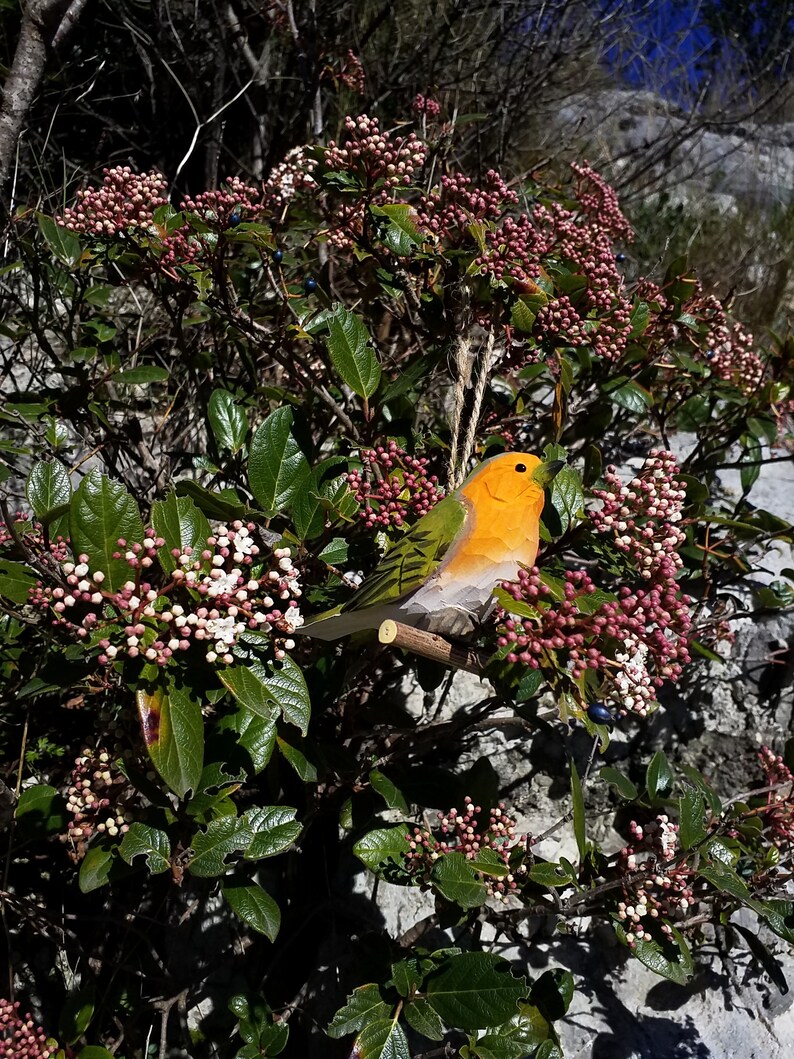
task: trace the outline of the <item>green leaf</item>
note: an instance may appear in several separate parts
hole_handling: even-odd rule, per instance
[[[370,337],[361,319],[342,305],[336,305],[328,319],[329,333],[326,343],[332,363],[342,379],[358,396],[367,399],[375,392],[380,381],[381,369],[371,344]]]
[[[27,602],[29,597],[29,590],[36,586],[37,576],[32,570],[20,563],[13,562],[8,560],[0,559],[0,596],[18,604],[23,604]]]
[[[78,881],[79,888],[82,893],[88,893],[109,883],[114,873],[117,861],[116,857],[117,847],[101,843],[89,848],[81,863],[79,872]]]
[[[445,1032],[443,1023],[426,998],[417,998],[405,1005],[403,1013],[409,1025],[415,1030],[424,1036],[432,1040],[442,1040]]]
[[[68,819],[64,800],[58,789],[46,784],[38,784],[27,788],[21,792],[15,811],[15,818],[27,833],[44,834],[62,830],[66,826]]]
[[[690,973],[687,969],[688,959],[688,951],[686,955],[679,947],[677,959],[668,957],[659,944],[655,941],[643,940],[636,940],[634,946],[631,950],[632,954],[645,966],[655,974],[681,985],[686,984]],[[614,924],[615,930],[619,938],[625,943],[625,932],[619,924]],[[669,948],[676,948],[671,943]]]
[[[232,878],[223,882],[223,894],[232,909],[239,918],[257,932],[266,936],[272,943],[280,930],[281,917],[279,907],[273,898],[257,883],[236,881]]]
[[[641,415],[645,414],[648,408],[652,406],[653,400],[650,392],[632,380],[616,388],[611,385],[604,386],[604,390],[608,395],[613,404],[630,412]]]
[[[89,1045],[81,1049],[77,1056],[77,1059],[115,1059],[112,1053],[103,1047],[93,1045]]]
[[[289,406],[284,406],[271,413],[257,429],[252,439],[248,463],[249,483],[252,493],[268,517],[272,517],[288,508],[296,495],[303,487],[310,470],[305,456],[292,434],[293,412]]]
[[[288,848],[300,835],[302,828],[301,824],[295,820],[297,810],[284,806],[257,806],[247,810],[244,816],[253,834],[253,838],[245,854],[245,859],[254,860],[272,856]]]
[[[58,1036],[65,1044],[72,1045],[85,1033],[93,1017],[95,1008],[95,992],[93,986],[88,986],[71,993],[67,998],[59,1018]]]
[[[218,451],[228,450],[233,455],[240,451],[244,445],[248,430],[248,424],[244,414],[237,404],[232,394],[225,390],[217,389],[211,394],[208,404],[208,416]]]
[[[543,1042],[534,1054],[533,1059],[564,1059],[563,1053],[554,1041],[549,1039]]]
[[[337,537],[332,539],[317,556],[318,559],[331,566],[339,567],[347,562],[349,550],[349,542],[344,538]]]
[[[573,760],[570,760],[570,776],[572,799],[574,833],[580,858],[584,858],[586,847],[586,828],[584,803],[581,782]]]
[[[540,1012],[548,1022],[553,1022],[562,1018],[567,1012],[574,994],[574,980],[569,971],[563,969],[547,970],[532,983],[529,996],[530,1001]]]
[[[221,671],[220,676],[222,681],[238,702],[265,719],[274,720],[280,710],[286,720],[297,726],[304,736],[308,729],[311,707],[308,690],[301,669],[288,656],[279,662],[265,663],[256,660],[245,666],[236,665]]]
[[[637,798],[639,793],[636,787],[632,781],[618,770],[609,766],[605,766],[600,769],[599,775],[601,779],[615,787],[620,795],[631,802]]]
[[[177,559],[170,553],[177,548],[184,555],[187,548],[191,549],[194,560],[200,558],[201,551],[207,548],[207,540],[211,533],[211,527],[206,517],[199,509],[190,497],[177,495],[172,491],[164,500],[155,502],[152,506],[151,515],[152,524],[157,534],[165,540],[165,547],[158,549],[158,559],[165,572],[170,573],[178,566]]]
[[[704,841],[707,834],[704,824],[705,810],[705,801],[702,794],[696,788],[687,786],[679,802],[679,820],[680,824],[679,839],[683,849],[688,850]]]
[[[408,997],[418,989],[423,979],[424,975],[420,968],[419,962],[417,958],[413,957],[398,961],[391,966],[392,982],[402,997]]]
[[[169,870],[171,851],[170,841],[167,834],[161,830],[138,821],[134,821],[130,826],[121,843],[119,850],[120,855],[125,862],[132,865],[135,857],[141,855],[146,856],[147,866],[151,874],[156,874]]]
[[[189,790],[195,791],[202,772],[204,748],[204,732],[201,705],[188,688],[176,686],[172,680],[166,685],[158,685],[152,692],[140,687],[136,693],[136,701],[145,742],[151,759],[160,776],[180,798],[184,798]]]
[[[369,832],[353,845],[353,853],[371,870],[375,872],[384,865],[393,864],[404,866],[404,855],[410,850],[405,837],[406,832],[404,825],[399,827],[376,829]]]
[[[296,745],[295,739],[291,742],[278,735],[276,742],[281,754],[304,783],[315,783],[318,779],[318,772],[315,763],[308,758],[303,749],[302,745]]]
[[[441,856],[434,864],[431,875],[431,881],[435,889],[447,899],[463,908],[473,908],[484,904],[487,895],[484,883],[476,877],[475,872],[463,854],[458,852],[452,852]]]
[[[248,515],[246,505],[241,502],[233,490],[229,489],[214,491],[208,489],[191,479],[184,479],[176,483],[175,490],[179,496],[188,496],[192,497],[202,512],[213,518],[225,520],[246,519]]]
[[[369,774],[369,779],[373,788],[384,800],[390,809],[397,809],[404,813],[408,813],[408,805],[405,798],[401,792],[395,785],[384,773],[377,769],[372,769]]]
[[[53,518],[63,513],[71,500],[72,492],[69,476],[63,465],[57,459],[50,462],[37,462],[32,468],[26,484],[26,497],[37,518],[44,524],[48,524]]]
[[[379,225],[379,236],[384,245],[398,256],[409,256],[414,248],[422,242],[422,236],[414,221],[415,215],[412,206],[406,203],[387,204],[381,207],[375,206],[370,207],[371,213],[376,219],[383,218],[386,222]]]
[[[132,385],[147,385],[164,382],[169,378],[169,373],[166,368],[153,365],[144,365],[119,372],[112,376],[110,381],[117,384]]]
[[[353,1053],[357,1059],[411,1059],[411,1052],[403,1029],[395,1019],[388,1017],[368,1023],[361,1031],[354,1043]]]
[[[135,501],[123,485],[108,478],[97,469],[93,469],[82,480],[72,499],[69,521],[72,550],[75,555],[88,554],[88,564],[91,572],[102,571],[105,576],[102,588],[116,591],[133,576],[129,565],[123,556],[124,548],[117,543],[120,538],[126,540],[128,545],[143,541],[143,525]],[[114,553],[121,554],[121,558],[113,558]]]
[[[426,996],[434,1010],[449,1026],[469,1031],[500,1025],[516,1015],[519,1001],[528,994],[526,979],[513,977],[508,963],[496,954],[469,952],[448,957],[437,971],[430,975],[426,982]]]
[[[80,259],[82,252],[79,240],[76,234],[59,225],[50,217],[42,213],[37,213],[36,215],[40,231],[55,257],[70,267],[75,265]]]
[[[228,866],[226,858],[233,853],[246,850],[254,836],[246,819],[230,816],[225,816],[210,822],[205,831],[199,831],[192,837],[191,844],[194,855],[189,864],[189,869],[192,875],[200,877],[209,877],[225,874]]]
[[[305,737],[307,732],[311,713],[311,704],[307,686],[301,668],[288,656],[283,659],[270,664],[270,673],[263,682],[268,692],[281,711],[284,719],[298,728]]]
[[[713,788],[706,780],[698,770],[691,766],[682,763],[678,763],[678,768],[702,794],[713,815],[719,816],[722,812],[722,804],[721,800]]]
[[[242,704],[238,704],[236,711],[223,717],[219,723],[219,730],[224,731],[230,729],[237,734],[237,743],[249,756],[255,773],[261,772],[267,765],[275,748],[276,736],[276,725],[274,719],[261,717]]]
[[[558,863],[541,861],[535,863],[529,872],[529,877],[532,882],[548,888],[567,886],[571,883],[571,876],[567,869]]]
[[[673,773],[667,758],[662,751],[657,751],[653,756],[646,770],[646,784],[649,795],[652,800],[659,795],[671,789],[673,781]]]
[[[584,510],[584,495],[580,474],[571,466],[566,466],[561,469],[552,482],[550,490],[552,508],[556,514],[556,520],[547,518],[548,512],[544,512],[544,521],[553,537],[559,537],[580,520]]]
[[[762,447],[759,441],[755,438],[745,435],[742,439],[744,450],[741,457],[742,463],[740,470],[740,478],[743,494],[748,494],[760,476],[761,468],[760,461],[762,457]]]
[[[641,337],[648,325],[650,318],[650,310],[647,303],[639,301],[633,307],[630,319],[631,329],[628,339],[635,339]]]
[[[386,1017],[390,1014],[390,1007],[383,1001],[377,984],[367,984],[356,989],[348,998],[346,1003],[335,1015],[327,1029],[327,1035],[334,1040],[358,1031],[372,1021]]]

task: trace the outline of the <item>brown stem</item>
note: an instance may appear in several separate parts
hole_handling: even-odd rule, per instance
[[[439,635],[411,627],[389,619],[380,624],[378,635],[380,643],[400,647],[427,658],[481,676],[488,661],[485,653],[474,648],[450,642]]]
[[[4,88],[2,107],[0,107],[0,191],[4,188],[10,173],[22,128],[44,75],[48,54],[56,39],[60,42],[72,23],[79,15],[79,5],[70,5],[70,0],[31,0],[23,9],[22,23],[12,64]],[[69,17],[69,25],[63,25]]]

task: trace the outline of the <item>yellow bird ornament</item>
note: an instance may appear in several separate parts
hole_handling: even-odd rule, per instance
[[[511,452],[498,455],[477,466],[458,489],[433,507],[389,550],[373,573],[346,603],[309,619],[297,632],[330,641],[360,631],[379,628],[386,619],[452,636],[466,634],[493,609],[493,590],[502,581],[516,579],[520,565],[532,567],[538,550],[540,518],[544,503],[544,491],[565,464],[560,460],[545,462],[531,453]]]

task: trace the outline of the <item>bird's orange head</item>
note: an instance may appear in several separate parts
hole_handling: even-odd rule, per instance
[[[545,463],[535,455],[519,452],[501,453],[477,467],[461,486],[460,493],[477,508],[482,506],[487,508],[493,504],[498,508],[502,503],[511,504],[518,502],[523,507],[538,505],[538,510],[543,507],[544,490],[562,467],[564,461],[552,461]]]
[[[464,569],[451,571],[476,580],[476,568],[486,574],[507,566],[505,573],[497,573],[496,578],[514,576],[519,564],[533,565],[539,545],[539,525],[544,503],[544,490],[563,466],[563,460],[544,462],[535,455],[511,451],[492,458],[473,471],[460,488],[459,493],[470,512],[467,537],[458,557],[458,562],[469,565]]]

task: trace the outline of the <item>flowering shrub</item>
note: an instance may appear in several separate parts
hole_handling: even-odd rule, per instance
[[[155,982],[162,1041],[181,1047],[189,1015],[222,1056],[236,1027],[240,1057],[309,1051],[316,997],[339,1012],[326,1031],[333,1038],[355,1034],[354,1054],[409,1054],[408,1030],[465,1055],[561,1055],[554,1023],[569,1005],[574,981],[559,971],[531,980],[482,947],[479,927],[534,918],[607,921],[630,954],[672,981],[686,982],[702,930],[748,907],[778,937],[793,939],[781,859],[790,857],[791,762],[764,751],[765,787],[726,800],[701,776],[655,753],[643,775],[584,765],[571,729],[584,728],[595,756],[618,724],[637,738],[673,683],[729,645],[737,598],[783,608],[791,599],[785,581],[759,588],[746,577],[772,540],[792,540],[791,526],[748,500],[766,448],[790,432],[791,348],[782,340],[766,351],[675,261],[664,278],[626,283],[619,250],[633,235],[611,187],[590,166],[575,164],[559,183],[518,182],[493,169],[463,173],[451,158],[452,124],[431,140],[441,103],[418,95],[416,128],[368,115],[347,117],[327,146],[292,149],[259,186],[236,177],[170,205],[164,177],[117,168],[19,241],[20,264],[2,277],[10,374],[20,391],[1,419],[8,478],[0,528],[1,665],[9,688],[4,775],[15,809],[5,910],[21,952],[36,951],[20,972],[55,1025],[70,1010],[84,1013],[62,1037],[89,1058],[145,1052],[153,1018],[143,981]],[[462,646],[416,634],[410,651],[361,638],[336,646],[312,641],[307,617],[352,600],[360,582],[481,460],[507,449],[565,463],[545,492],[536,562],[495,588],[495,606]],[[326,952],[365,934],[344,891],[345,916],[335,915],[351,850],[372,876],[433,893],[436,926],[456,925],[455,948],[425,949],[410,932],[325,977]],[[542,770],[569,751],[570,809],[559,820],[533,819],[526,785],[513,793],[509,811],[485,736],[508,725],[522,731]],[[494,684],[476,706],[457,709],[437,670],[439,654]],[[623,847],[596,844],[585,811],[597,797],[615,809]],[[201,1007],[216,969],[243,989],[206,1020]],[[544,838],[572,822],[577,860],[544,857]],[[229,912],[208,961],[191,930]],[[740,465],[741,497],[724,499],[715,480],[726,463]],[[362,72],[352,53],[328,75],[357,92]],[[80,967],[55,989],[40,967]],[[39,910],[59,910],[58,931],[37,929]],[[415,678],[425,695],[406,706],[398,690]],[[464,1012],[456,997],[471,979],[482,986]],[[92,893],[103,899],[101,924],[85,912]],[[447,806],[433,826],[422,813]]]

